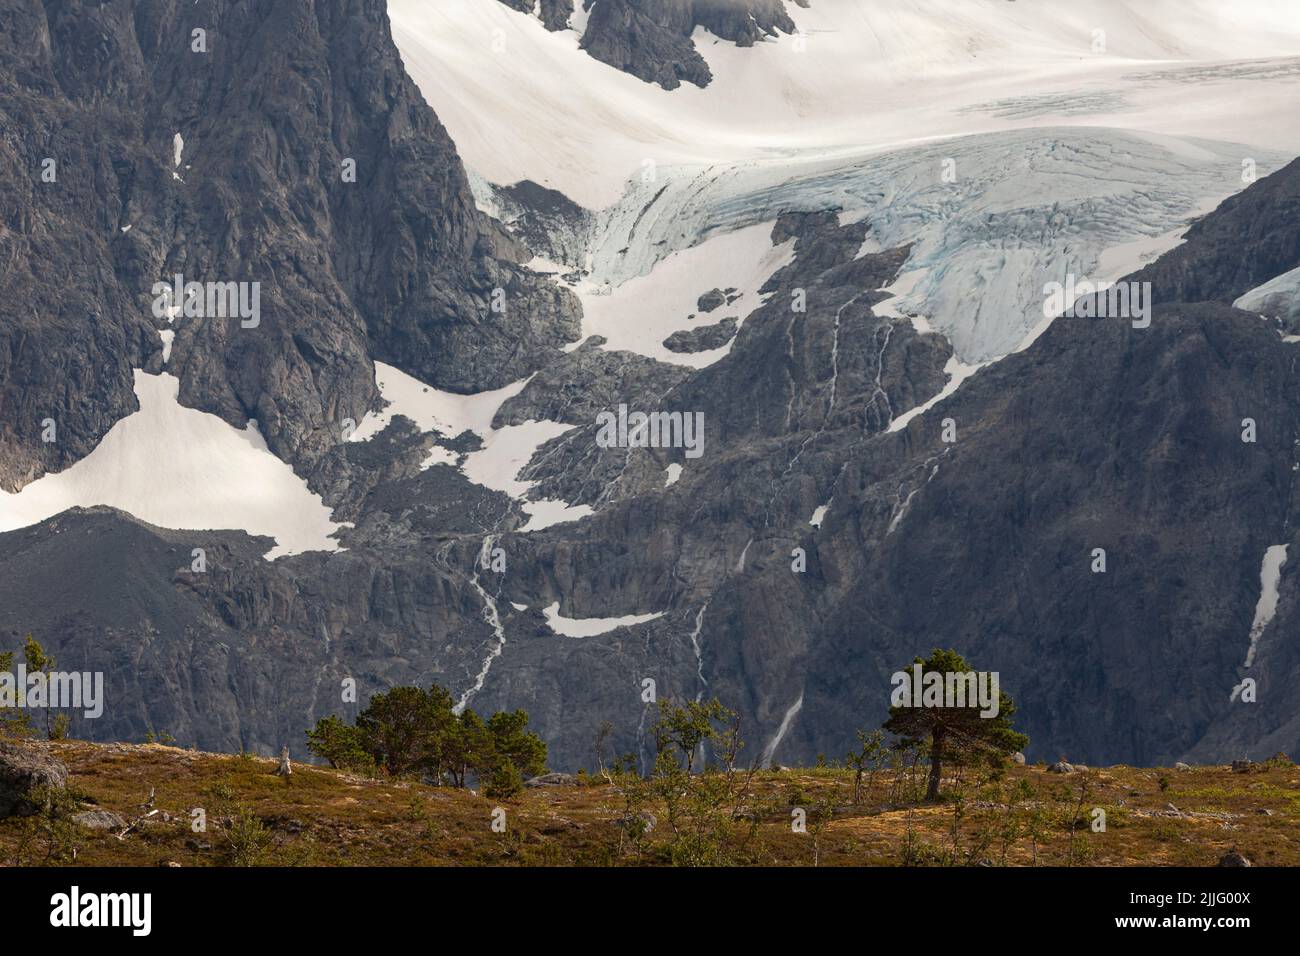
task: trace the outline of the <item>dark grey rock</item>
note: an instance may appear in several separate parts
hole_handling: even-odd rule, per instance
[[[746,47],[779,32],[793,33],[794,25],[782,0],[604,0],[593,5],[590,0],[584,0],[590,16],[580,45],[593,57],[641,79],[671,90],[686,82],[702,87],[711,82],[712,74],[691,37],[696,26],[703,26],[716,36]]]
[[[681,353],[693,353],[720,348],[735,337],[738,326],[738,319],[729,317],[713,324],[675,332],[668,336],[662,344],[671,351]]]
[[[538,7],[539,18],[547,30],[554,32],[566,28],[574,9],[574,0],[500,0],[507,6],[515,10],[532,15],[534,7]]]
[[[720,289],[715,289],[700,295],[697,301],[697,307],[700,312],[709,313],[727,303],[727,295]]]
[[[657,824],[657,819],[655,815],[647,811],[641,811],[622,817],[615,821],[615,825],[621,828],[638,833],[643,836],[653,832]]]

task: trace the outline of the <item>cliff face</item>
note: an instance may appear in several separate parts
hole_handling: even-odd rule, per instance
[[[1210,760],[1296,749],[1300,661],[1290,641],[1300,609],[1299,577],[1283,567],[1277,615],[1245,667],[1265,551],[1295,542],[1297,376],[1294,349],[1273,324],[1226,305],[1248,289],[1299,265],[1294,212],[1300,162],[1260,182],[1194,226],[1185,244],[1143,271],[1160,305],[1148,330],[1117,320],[1058,319],[1034,345],[979,373],[933,410],[892,431],[900,416],[945,387],[949,345],[876,307],[908,258],[907,247],[870,251],[868,222],[841,225],[834,212],[782,215],[770,240],[792,248],[719,362],[697,371],[586,345],[559,352],[578,333],[577,306],[567,291],[516,264],[560,225],[581,233],[579,210],[527,184],[503,192],[514,235],[477,212],[452,143],[402,71],[379,1],[93,4],[0,0],[0,483],[11,489],[81,458],[134,404],[132,368],[176,374],[182,401],[239,425],[254,416],[273,451],[293,464],[346,528],[343,552],[264,561],[268,543],[239,532],[163,531],[107,509],[75,510],[0,538],[0,647],[33,632],[65,666],[105,672],[110,696],[102,720],[74,722],[74,734],[140,740],[149,730],[212,749],[302,750],[304,728],[332,712],[352,717],[369,694],[401,683],[441,683],[482,710],[527,708],[558,769],[591,764],[593,738],[608,720],[614,752],[646,752],[646,679],[665,697],[717,696],[741,712],[753,755],[793,763],[844,751],[855,729],[883,719],[891,673],[934,646],[955,647],[978,667],[1000,671],[1037,757],[1156,763],[1191,753]],[[387,362],[436,387],[476,392],[537,374],[499,410],[496,427],[547,419],[578,426],[545,445],[523,473],[540,496],[593,507],[591,517],[524,534],[519,503],[442,463],[424,468],[433,437],[400,417],[367,443],[340,443],[342,423],[377,405],[373,361]],[[687,460],[680,449],[601,449],[593,416],[620,403],[706,415],[707,455]],[[261,321],[153,316],[152,284],[178,273],[192,281],[260,282]],[[591,8],[658,16],[682,37],[723,9],[707,4],[610,2]],[[555,633],[544,608],[572,618],[662,616],[585,639]],[[1259,682],[1258,704],[1234,701],[1231,690],[1247,675]],[[479,565],[485,539],[507,556],[504,574]],[[359,703],[342,700],[344,679],[358,682]],[[1243,418],[1256,421],[1256,442],[1241,441]],[[192,549],[206,549],[206,570],[191,569]],[[160,330],[176,333],[165,365]],[[567,232],[552,251],[574,252]]]
[[[396,361],[427,380],[462,391],[503,384],[537,368],[545,356],[577,332],[573,299],[515,264],[522,251],[476,210],[454,146],[401,67],[381,0],[90,3],[7,0],[0,7],[0,119],[9,133],[0,144],[0,336],[0,442],[4,463],[0,484],[10,489],[82,457],[117,419],[134,409],[130,367],[162,368],[153,285],[179,274],[187,281],[259,283],[261,321],[253,328],[231,319],[179,319],[168,370],[181,379],[181,401],[239,424],[256,417],[272,451],[306,467],[338,440],[344,418],[358,419],[376,403],[371,357]],[[58,441],[41,442],[42,422],[49,417],[58,426]]]

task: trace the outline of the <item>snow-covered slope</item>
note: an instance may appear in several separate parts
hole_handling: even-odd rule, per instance
[[[743,50],[699,30],[695,40],[716,78],[708,87],[665,91],[595,61],[579,49],[577,31],[547,32],[536,18],[510,10],[495,0],[388,0],[394,35],[408,70],[448,128],[466,164],[495,183],[536,180],[593,209],[616,202],[626,181],[653,166],[720,163],[806,154],[854,155],[933,138],[1043,125],[1098,125],[1228,140],[1300,153],[1300,112],[1295,110],[1297,58],[1261,70],[1251,59],[1300,57],[1300,5],[1292,0],[1025,0],[814,0],[808,9],[787,5],[799,32]]]
[[[289,466],[270,453],[254,421],[241,431],[211,415],[178,404],[179,379],[169,374],[153,375],[137,370],[134,375],[140,410],[118,422],[90,454],[62,472],[47,475],[14,494],[0,492],[0,531],[25,527],[76,506],[110,505],[153,524],[174,529],[243,529],[252,534],[271,535],[278,542],[267,558],[311,550],[338,550],[329,510]]]

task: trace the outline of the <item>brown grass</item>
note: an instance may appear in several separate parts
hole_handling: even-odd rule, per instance
[[[229,865],[240,860],[273,865],[625,865],[634,859],[619,849],[621,800],[610,786],[590,780],[581,786],[530,789],[513,800],[492,800],[461,791],[408,781],[371,779],[298,763],[289,779],[274,777],[275,760],[200,753],[163,746],[61,742],[47,745],[70,769],[70,789],[131,821],[139,818],[151,788],[156,789],[155,813],[120,840],[116,833],[70,828],[78,865],[152,866],[173,862],[185,866]],[[818,839],[821,865],[900,865],[906,841],[932,852],[924,859],[945,860],[953,862],[1059,865],[1071,862],[1070,830],[1082,774],[1052,775],[1039,765],[1008,769],[1004,783],[1027,782],[1034,795],[1022,801],[969,803],[954,830],[955,803],[887,807],[882,784],[859,805],[851,805],[851,773],[830,768],[759,773],[753,803],[765,807],[757,834],[740,855],[743,862],[761,865],[812,865],[813,836],[791,831],[791,807],[836,806]],[[1089,791],[1073,841],[1073,862],[1090,866],[1211,865],[1235,846],[1257,865],[1300,865],[1300,767],[1277,765],[1242,774],[1218,766],[1179,771],[1117,766],[1090,771]],[[970,850],[982,832],[998,829],[1010,818],[1024,819],[1038,807],[1042,832],[1036,845],[1027,837]],[[14,862],[31,820],[0,820],[0,865]],[[656,862],[666,829],[660,808],[649,807],[661,819],[642,862]],[[1106,832],[1094,833],[1087,824],[1097,806],[1107,811]],[[192,832],[191,811],[198,806],[207,812],[207,832]],[[506,810],[506,833],[492,832],[492,813],[497,806]]]

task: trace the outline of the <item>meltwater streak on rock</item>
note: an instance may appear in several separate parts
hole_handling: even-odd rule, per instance
[[[484,540],[470,584],[483,602],[483,618],[491,626],[497,642],[492,646],[484,660],[472,686],[461,695],[453,709],[456,714],[462,713],[476,694],[482,690],[493,662],[502,655],[506,642],[506,636],[500,618],[496,601],[480,583],[479,573],[489,559],[498,536],[489,534]]]
[[[794,720],[802,709],[805,695],[801,692],[798,698],[785,713],[775,735],[764,749],[761,761],[761,766],[770,767],[777,749],[781,743]]]

